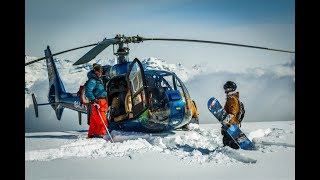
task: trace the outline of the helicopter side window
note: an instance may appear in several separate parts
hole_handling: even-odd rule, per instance
[[[134,73],[130,79],[131,79],[131,81],[133,93],[134,95],[143,85],[143,83],[141,81],[142,77],[141,79],[141,73]]]
[[[165,108],[166,102],[165,90],[166,91],[169,89],[171,89],[170,85],[167,83],[165,79],[164,79],[160,76],[153,76],[152,80],[147,81],[151,84],[148,85],[150,85],[148,90],[149,90],[150,97],[149,102],[151,106],[151,110],[154,111],[160,109]]]
[[[160,109],[165,107],[166,99],[165,95],[164,91],[165,92],[163,88],[154,88],[150,89],[150,99],[151,109],[154,110]]]
[[[164,87],[166,91],[167,90],[173,90],[172,75],[166,75],[168,76],[163,76],[162,85],[163,83],[162,87]]]

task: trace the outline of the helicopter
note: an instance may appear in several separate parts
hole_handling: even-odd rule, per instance
[[[72,65],[81,65],[89,62],[105,49],[113,44],[113,53],[117,58],[117,62],[114,66],[108,65],[102,65],[103,69],[102,81],[106,91],[109,108],[107,112],[108,126],[109,131],[116,130],[147,132],[157,132],[168,131],[185,127],[191,122],[199,124],[199,116],[196,104],[190,95],[187,88],[178,76],[173,72],[161,70],[153,70],[145,69],[140,61],[137,57],[132,61],[129,60],[129,43],[140,43],[144,41],[176,41],[205,43],[254,48],[289,53],[294,53],[294,51],[283,50],[242,44],[202,40],[190,39],[158,38],[145,38],[138,35],[129,37],[118,34],[113,38],[105,38],[100,42],[79,47],[52,54],[49,46],[44,50],[45,56],[41,58],[25,63],[25,66],[45,59],[46,61],[49,82],[48,103],[38,104],[35,95],[32,93],[32,98],[36,117],[38,117],[38,106],[50,105],[55,112],[57,119],[60,121],[64,108],[66,108],[77,111],[80,126],[82,122],[82,114],[88,114],[89,112],[88,103],[83,90],[83,86],[79,86],[79,91],[75,93],[66,92],[53,58],[56,55],[83,48],[95,46],[85,54]],[[87,115],[87,124],[89,124],[89,116]]]

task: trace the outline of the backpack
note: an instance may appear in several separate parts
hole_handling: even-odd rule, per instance
[[[84,84],[85,85],[80,85],[79,89],[77,93],[77,96],[81,97],[80,98],[80,102],[85,105],[88,105],[90,102],[85,93],[85,88],[87,84],[91,78],[87,80]],[[96,83],[96,85],[94,89],[95,89],[98,83]]]
[[[237,114],[236,118],[238,119],[240,127],[241,127],[241,123],[244,117],[245,113],[245,110],[244,105],[238,98],[239,108],[239,112]]]

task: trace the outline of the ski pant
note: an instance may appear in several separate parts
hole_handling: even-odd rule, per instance
[[[88,133],[88,138],[92,137],[93,136],[99,136],[103,137],[105,135],[106,131],[106,127],[108,127],[108,123],[106,115],[106,111],[108,110],[108,105],[106,99],[98,99],[98,103],[100,107],[100,108],[95,107],[94,104],[90,104],[91,111],[90,116],[90,123]],[[98,113],[99,111],[100,115]],[[101,114],[101,118],[100,116]]]
[[[221,133],[223,136],[223,142],[224,146],[228,146],[234,149],[238,149],[239,147],[234,141],[232,138],[227,132],[225,128],[223,128],[221,129]]]

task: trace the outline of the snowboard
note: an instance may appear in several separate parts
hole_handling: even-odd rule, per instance
[[[229,128],[228,127],[227,132],[238,146],[242,149],[249,150],[251,150],[255,149],[254,145],[247,137],[239,128],[236,124],[231,124]],[[208,105],[208,110],[216,117],[221,124],[228,114],[216,98],[213,97],[209,99],[208,102],[207,107]]]

